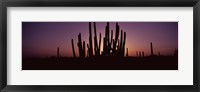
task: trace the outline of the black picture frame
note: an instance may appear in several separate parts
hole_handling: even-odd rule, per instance
[[[59,92],[66,91],[70,92],[103,91],[113,91],[122,92],[120,91],[129,92],[199,92],[200,90],[200,84],[199,86],[200,81],[199,76],[200,78],[199,67],[199,59],[198,55],[199,51],[199,37],[200,21],[200,0],[101,0],[97,1],[93,0],[1,0],[0,3],[0,29],[0,63],[0,88],[1,92],[36,92],[34,91],[41,92]],[[67,6],[74,7],[86,7],[90,6],[95,7],[128,7],[193,7],[193,40],[193,47],[194,45],[193,54],[194,52],[193,60],[194,64],[193,65],[194,77],[193,79],[194,85],[189,86],[189,85],[182,86],[180,85],[132,85],[134,86],[128,85],[121,85],[117,86],[113,85],[86,85],[88,86],[80,85],[75,86],[71,85],[67,85],[65,86],[55,85],[51,86],[45,85],[40,86],[38,85],[7,85],[7,7],[69,7]]]

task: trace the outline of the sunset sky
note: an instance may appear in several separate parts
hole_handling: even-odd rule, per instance
[[[82,38],[83,42],[84,40],[87,44],[89,40],[89,23],[87,22],[22,22],[22,53],[23,57],[27,58],[28,57],[47,57],[56,56],[57,52],[57,47],[61,48],[60,49],[60,54],[64,57],[69,56],[67,57],[72,57],[73,55],[72,50],[71,39],[74,39],[74,43],[76,55],[78,56],[78,49],[77,45],[78,39],[78,34],[81,33]],[[128,52],[129,56],[136,56],[136,51],[144,51],[145,55],[145,56],[150,55],[150,42],[154,43],[153,44],[154,54],[158,54],[159,51],[161,55],[173,55],[176,48],[178,48],[178,22],[118,22],[120,29],[126,32],[126,42],[125,47],[129,50]],[[106,22],[96,22],[98,41],[99,39],[99,33],[101,33],[103,38],[105,35],[105,30]],[[115,38],[115,28],[116,22],[110,22],[110,29],[113,29],[114,34],[113,35]],[[92,35],[94,38],[93,24],[92,22]],[[100,40],[102,40],[101,49],[102,51],[103,45],[103,39]]]

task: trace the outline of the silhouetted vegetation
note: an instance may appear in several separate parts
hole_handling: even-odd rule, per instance
[[[77,48],[76,45],[73,39],[71,39],[71,43],[72,47],[73,57],[61,57],[59,49],[59,46],[57,49],[57,57],[54,56],[49,58],[37,58],[23,59],[22,68],[22,69],[27,70],[177,70],[178,68],[178,49],[175,49],[174,55],[172,56],[168,56],[160,55],[160,52],[158,52],[158,55],[155,55],[153,49],[153,44],[154,43],[150,42],[150,49],[151,53],[149,56],[145,56],[145,52],[143,51],[136,51],[136,55],[135,57],[131,56],[128,55],[128,48],[125,49],[126,41],[126,32],[120,29],[120,27],[118,23],[116,23],[115,37],[113,36],[114,34],[113,30],[110,30],[109,23],[108,21],[107,24],[105,28],[105,35],[103,38],[103,48],[101,51],[101,33],[99,33],[99,39],[97,36],[96,24],[94,23],[89,22],[89,43],[84,43],[86,42],[82,40],[81,33],[78,34],[78,39]],[[93,24],[94,37],[93,39],[92,30],[92,25]],[[75,49],[78,49],[78,56],[76,56]],[[125,55],[125,51],[126,49],[126,53]]]

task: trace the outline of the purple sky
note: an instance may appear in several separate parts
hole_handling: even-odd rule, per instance
[[[78,38],[78,34],[81,33],[82,39],[88,43],[89,37],[89,23],[87,22],[22,22],[22,51],[23,57],[47,57],[56,56],[57,47],[61,48],[60,49],[60,54],[63,56],[67,56],[71,57],[73,54],[72,55],[71,39],[74,39],[74,44],[77,57],[78,55],[78,50],[77,46]],[[150,42],[153,42],[154,54],[158,54],[159,51],[161,55],[173,55],[175,49],[178,48],[178,22],[118,22],[119,25],[121,30],[125,31],[127,35],[126,43],[125,47],[129,49],[128,50],[129,56],[134,56],[136,55],[136,51],[144,51],[146,56],[150,54]],[[99,33],[102,33],[102,37],[104,37],[105,31],[106,22],[96,22],[97,31],[97,35],[99,39]],[[114,35],[112,36],[115,36],[115,28],[116,22],[110,22],[110,29],[113,29]],[[92,36],[94,36],[93,25],[92,27]]]

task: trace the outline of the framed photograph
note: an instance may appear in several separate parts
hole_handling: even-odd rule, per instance
[[[198,57],[199,21],[199,15],[200,5],[199,0],[171,0],[167,1],[149,0],[119,0],[111,1],[105,0],[97,1],[87,0],[83,1],[79,0],[48,0],[44,1],[36,0],[11,0],[0,2],[1,9],[0,13],[1,43],[0,69],[1,73],[0,87],[2,92],[34,91],[35,90],[43,92],[48,90],[57,92],[58,91],[115,91],[152,92],[156,91],[175,92],[190,92],[199,91],[199,61]]]

